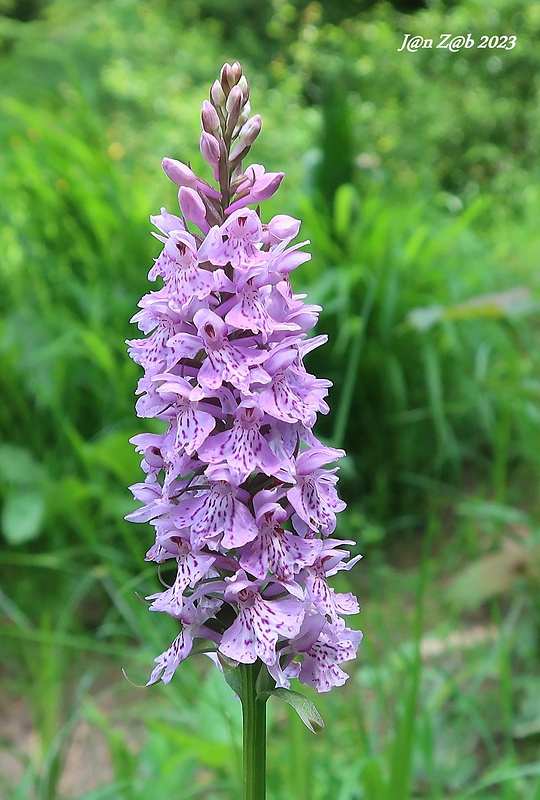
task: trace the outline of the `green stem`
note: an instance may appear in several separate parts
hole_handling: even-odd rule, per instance
[[[243,740],[243,800],[265,800],[266,796],[266,699],[257,698],[256,681],[261,668],[261,661],[252,664],[240,665],[242,684]]]

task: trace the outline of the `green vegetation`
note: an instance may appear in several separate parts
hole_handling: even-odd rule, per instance
[[[127,440],[144,427],[133,414],[137,368],[127,359],[124,342],[156,248],[147,218],[162,205],[174,209],[175,191],[158,166],[164,154],[204,167],[196,155],[200,103],[222,62],[242,59],[264,127],[253,158],[287,177],[265,213],[288,212],[303,219],[302,235],[311,240],[312,261],[299,270],[295,288],[324,306],[319,328],[331,342],[311,356],[310,370],[335,382],[319,435],[349,452],[342,473],[342,491],[349,504],[339,533],[356,540],[365,559],[347,578],[364,601],[364,642],[347,686],[314,700],[328,726],[314,738],[282,704],[269,702],[269,800],[540,799],[539,608],[540,554],[540,361],[538,253],[540,249],[538,7],[509,0],[439,4],[406,16],[382,4],[360,14],[360,4],[343,3],[343,18],[318,4],[275,0],[253,15],[245,2],[226,15],[216,2],[52,0],[48,3],[15,3],[30,22],[0,15],[0,403],[0,604],[2,739],[0,795],[19,800],[237,797],[240,775],[240,708],[220,675],[200,657],[186,662],[170,687],[135,688],[121,677],[122,666],[134,683],[145,683],[152,659],[174,635],[173,622],[150,614],[136,598],[155,591],[155,570],[142,562],[151,532],[122,522],[133,505],[125,486],[139,479],[138,460]],[[447,33],[518,34],[516,49],[397,52],[406,32],[434,38]],[[28,714],[32,739],[8,721]]]

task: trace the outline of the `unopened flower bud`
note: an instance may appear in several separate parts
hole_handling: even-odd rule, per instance
[[[258,174],[251,186],[249,186],[249,176],[246,175],[247,180],[238,186],[238,198],[224,211],[229,215],[251,203],[258,203],[270,198],[277,191],[285,173],[265,173],[261,174],[259,170]],[[258,167],[261,165],[253,165],[253,167]],[[248,171],[252,170],[251,166]]]
[[[262,120],[259,114],[255,115],[247,121],[240,131],[239,138],[243,141],[245,145],[251,146],[260,132],[262,127]]]
[[[256,182],[251,190],[252,201],[261,202],[270,198],[277,190],[285,174],[281,172],[279,173],[267,173],[261,180]]]
[[[246,123],[250,115],[251,111],[251,105],[248,99],[243,106],[240,114],[238,120],[237,126],[240,128]]]
[[[235,61],[232,66],[232,72],[234,79],[235,83],[238,84],[238,83],[241,78],[243,74],[243,70],[240,62],[236,61]]]
[[[262,177],[265,173],[265,169],[263,165],[257,164],[251,164],[246,170],[244,174],[239,176],[236,187],[236,191],[243,194],[247,193],[258,179]]]
[[[238,118],[241,108],[243,101],[242,91],[238,86],[234,86],[231,90],[227,99],[226,104],[226,110],[230,117],[234,117]]]
[[[219,171],[220,149],[219,143],[214,136],[206,132],[202,132],[200,140],[200,150],[203,157],[213,168],[215,180],[219,180]]]
[[[300,221],[288,215],[281,214],[273,217],[267,225],[263,225],[263,230],[267,235],[267,241],[272,245],[285,240],[289,241],[297,236],[300,226]]]
[[[233,73],[233,69],[229,63],[225,63],[221,70],[220,78],[220,82],[222,89],[227,97],[231,89],[236,83],[236,81]]]
[[[226,97],[224,92],[219,81],[215,80],[211,88],[210,93],[211,100],[213,104],[216,108],[224,108],[226,101]]]
[[[238,88],[240,88],[244,98],[244,100],[246,103],[249,97],[250,89],[248,82],[244,75],[242,75],[239,80],[237,84]]]
[[[249,148],[254,142],[261,130],[262,122],[260,115],[255,115],[245,123],[240,131],[238,139],[230,155],[230,160],[232,161],[240,155],[240,153]]]
[[[186,186],[195,189],[197,178],[191,169],[184,163],[174,159],[168,158],[164,158],[162,162],[162,167],[169,179],[179,187]]]
[[[214,136],[206,132],[202,132],[200,140],[200,146],[201,152],[206,161],[213,165],[218,163],[220,156],[220,147],[218,142]]]
[[[209,101],[205,100],[202,106],[201,116],[202,126],[205,131],[212,134],[218,134],[220,127],[220,122],[219,117],[215,108]]]
[[[195,190],[190,188],[181,187],[179,191],[178,196],[180,207],[185,218],[199,226],[201,229],[208,228],[206,221],[206,208],[203,202]]]

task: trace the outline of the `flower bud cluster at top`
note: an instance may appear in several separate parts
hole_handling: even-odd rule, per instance
[[[218,189],[197,176],[186,164],[167,158],[162,162],[166,174],[178,187],[180,216],[162,211],[151,219],[164,246],[148,275],[151,280],[163,278],[163,287],[144,296],[133,319],[146,337],[128,341],[130,356],[145,372],[138,385],[137,415],[164,421],[164,433],[143,433],[131,439],[141,456],[146,479],[130,488],[143,506],[126,518],[136,522],[150,522],[157,534],[146,560],[176,563],[175,583],[150,598],[150,610],[165,612],[181,622],[181,633],[159,658],[148,683],[170,681],[178,664],[190,654],[195,639],[224,666],[263,662],[278,686],[288,688],[292,676],[324,692],[347,679],[339,664],[354,658],[362,633],[346,627],[343,616],[359,611],[355,597],[329,588],[328,577],[353,565],[343,541],[333,537],[337,513],[345,506],[336,493],[336,469],[324,468],[345,454],[322,444],[311,432],[318,412],[327,413],[326,394],[331,382],[315,378],[304,369],[304,355],[325,342],[326,336],[308,337],[320,310],[292,292],[288,274],[311,257],[294,240],[301,224],[288,215],[276,215],[266,225],[248,205],[264,201],[277,191],[284,173],[267,173],[260,164],[241,165],[261,129],[261,117],[250,115],[249,86],[239,63],[225,65],[202,108],[201,153],[212,169]]]

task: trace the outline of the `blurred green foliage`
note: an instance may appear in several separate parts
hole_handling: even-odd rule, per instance
[[[504,229],[519,230],[523,254],[538,243],[534,218],[540,201],[531,180],[523,187],[527,154],[534,154],[537,113],[530,77],[535,57],[526,44],[510,52],[397,52],[404,30],[435,37],[444,26],[476,33],[491,24],[513,31],[524,13],[530,26],[540,25],[535,13],[507,0],[477,16],[480,6],[470,0],[452,9],[443,21],[436,7],[405,18],[380,5],[369,15],[330,24],[317,3],[301,9],[280,2],[265,11],[276,43],[268,72],[252,74],[253,94],[266,124],[256,158],[287,173],[288,187],[268,207],[302,215],[305,235],[312,239],[313,260],[297,278],[325,308],[320,323],[332,343],[312,357],[312,371],[335,379],[334,414],[319,426],[322,434],[347,448],[352,459],[344,477],[346,496],[382,523],[422,515],[422,497],[442,480],[459,487],[465,473],[473,482],[487,478],[504,500],[508,469],[523,469],[536,479],[537,364],[530,314],[535,308],[536,279],[505,245]],[[160,204],[173,203],[174,193],[157,167],[164,152],[203,167],[196,151],[199,105],[218,64],[238,47],[232,11],[230,40],[224,50],[219,28],[203,2],[172,11],[168,2],[81,3],[75,16],[71,3],[55,0],[41,21],[2,28],[11,52],[0,62],[4,191],[11,199],[2,212],[2,344],[3,422],[9,442],[44,466],[33,523],[22,527],[37,536],[38,520],[61,520],[62,537],[72,524],[70,492],[88,501],[106,494],[89,526],[116,531],[123,487],[120,481],[103,492],[111,478],[129,481],[135,463],[123,438],[134,426],[130,396],[137,372],[123,355],[129,317],[146,285],[145,272],[155,250],[145,220]],[[409,317],[417,308],[457,304],[487,292],[506,291],[522,285],[529,288],[531,302],[496,319],[445,319],[428,330],[414,329]],[[496,76],[488,80],[487,66],[494,57],[501,63]],[[4,492],[15,510],[14,490],[8,481]],[[491,171],[483,168],[487,151],[494,153]],[[289,43],[286,33],[294,22],[297,38]],[[464,79],[457,81],[454,70],[461,63]],[[505,125],[492,118],[499,106]],[[71,490],[56,492],[65,480]]]
[[[425,499],[445,495],[444,486],[461,486],[464,480],[487,480],[503,501],[509,488],[507,469],[523,470],[531,481],[538,478],[538,464],[534,453],[538,439],[536,334],[531,324],[531,315],[539,306],[527,288],[496,308],[478,303],[484,293],[529,283],[525,274],[506,275],[482,240],[470,229],[473,220],[486,212],[482,202],[471,203],[465,212],[451,216],[413,196],[406,203],[378,190],[358,198],[351,186],[342,186],[336,195],[332,229],[346,231],[340,242],[330,235],[332,228],[314,209],[302,208],[303,216],[312,234],[314,261],[305,271],[311,277],[310,296],[326,308],[320,327],[330,335],[330,343],[320,354],[316,369],[336,382],[330,401],[334,414],[319,427],[335,444],[345,446],[355,466],[351,500],[359,500],[381,520],[415,513],[421,523],[429,506]],[[468,298],[476,298],[461,316],[440,311]],[[429,326],[414,323],[434,311],[441,314],[439,322]],[[473,259],[475,270],[462,268]]]
[[[539,57],[535,43],[540,32],[540,14],[537,4],[525,6],[517,0],[501,0],[487,5],[479,0],[465,0],[448,9],[439,1],[413,15],[394,15],[386,5],[378,5],[371,15],[345,20],[339,25],[325,25],[322,6],[307,19],[296,42],[289,47],[290,61],[301,74],[307,96],[317,103],[322,81],[330,81],[348,90],[358,155],[364,155],[363,163],[375,163],[392,181],[417,191],[443,189],[468,200],[487,188],[507,204],[521,204],[523,183],[538,174],[539,154]],[[444,33],[471,34],[478,46],[483,34],[517,34],[517,44],[512,50],[474,48],[454,53],[435,47]],[[433,39],[434,47],[412,53],[399,52],[405,33]]]
[[[124,343],[156,249],[147,218],[163,205],[174,211],[175,190],[159,169],[165,154],[207,169],[197,152],[200,104],[223,61],[241,59],[251,84],[254,111],[263,114],[263,129],[253,159],[288,174],[281,190],[262,211],[300,216],[314,257],[294,275],[295,288],[323,306],[318,332],[329,333],[329,343],[309,357],[310,371],[333,380],[330,416],[319,422],[320,437],[347,450],[341,486],[349,505],[340,529],[379,565],[367,587],[375,600],[366,617],[366,661],[342,696],[326,700],[325,714],[343,720],[331,735],[329,768],[317,742],[312,759],[295,733],[291,752],[276,738],[273,798],[281,798],[279,783],[294,785],[297,798],[392,799],[419,796],[540,798],[528,745],[537,736],[531,676],[537,666],[538,603],[535,599],[540,438],[538,165],[540,153],[538,6],[508,0],[438,3],[407,16],[386,5],[274,1],[267,4],[158,0],[51,0],[31,23],[0,15],[0,393],[0,522],[2,529],[0,612],[10,679],[28,693],[41,746],[42,764],[30,763],[18,797],[54,798],[71,728],[81,715],[107,738],[115,775],[109,789],[87,797],[146,797],[161,759],[163,797],[181,783],[208,798],[236,791],[234,710],[209,677],[205,688],[229,714],[219,729],[204,697],[189,711],[200,677],[196,668],[186,664],[181,693],[172,711],[164,699],[148,732],[148,748],[140,763],[88,694],[93,675],[82,669],[77,712],[61,707],[72,691],[71,654],[79,650],[121,658],[130,642],[143,642],[141,673],[175,628],[169,620],[157,620],[132,598],[153,591],[153,570],[140,567],[150,533],[122,522],[133,505],[125,486],[139,479],[138,462],[127,439],[146,426],[132,410],[138,370],[127,357]],[[460,609],[512,591],[516,596],[503,623],[496,603],[490,612],[505,636],[473,658],[422,667],[418,658],[422,625],[457,626]],[[417,565],[418,534],[429,526],[443,554],[436,563],[426,550],[422,565],[436,581],[474,558],[473,581],[488,582],[467,595],[462,582],[453,583],[457,612],[445,609],[422,621],[426,573],[414,590],[384,563],[407,534],[410,545],[400,558]],[[446,33],[518,34],[516,49],[398,52],[405,32],[435,38]],[[521,542],[508,559],[490,555],[508,535]],[[458,770],[449,770],[447,754],[467,750]],[[301,762],[315,779],[297,777],[292,766]],[[498,583],[483,557],[502,564]],[[521,752],[507,730],[525,731]],[[181,760],[170,759],[171,748],[184,748]]]

